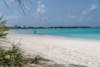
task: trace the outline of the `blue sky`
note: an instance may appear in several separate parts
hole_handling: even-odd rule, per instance
[[[7,20],[7,24],[10,25],[17,25],[34,26],[100,26],[100,0],[24,0],[24,4],[25,6],[24,8],[25,12],[25,16],[21,9],[18,5],[14,0],[5,0],[9,6],[8,7],[4,4],[3,0],[0,0],[0,15],[4,15],[5,19]]]

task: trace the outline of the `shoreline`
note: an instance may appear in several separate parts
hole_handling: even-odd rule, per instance
[[[14,43],[20,43],[22,44],[21,47],[24,52],[25,50],[25,54],[28,55],[30,55],[31,56],[35,54],[35,55],[38,54],[43,55],[43,56],[53,60],[59,63],[65,64],[69,63],[73,64],[86,65],[90,67],[96,67],[96,64],[97,66],[100,62],[100,53],[99,55],[100,47],[100,41],[94,40],[77,39],[75,38],[68,38],[55,36],[39,35],[35,35],[21,34],[13,33],[9,33],[7,37],[9,40],[10,41]]]
[[[15,34],[24,35],[28,35],[39,36],[43,36],[56,38],[57,38],[70,39],[77,40],[81,40],[88,41],[86,40],[90,41],[94,41],[99,42],[100,40],[98,39],[86,38],[76,37],[72,37],[68,36],[70,37],[64,36],[54,35],[42,34],[30,34],[24,33],[26,34],[22,33],[10,32],[7,33],[11,34]]]

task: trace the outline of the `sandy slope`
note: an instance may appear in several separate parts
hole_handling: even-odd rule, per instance
[[[92,40],[76,39],[72,38],[68,38],[53,36],[36,35],[32,35],[20,34],[9,34],[7,37],[9,41],[16,43],[20,42],[22,44],[21,47],[25,53],[25,55],[32,56],[35,54],[36,55],[38,54],[53,60],[59,63],[64,64],[75,64],[86,65],[90,67],[97,67],[98,64],[99,66],[100,60],[100,41]]]

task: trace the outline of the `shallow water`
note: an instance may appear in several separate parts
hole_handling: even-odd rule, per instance
[[[100,40],[100,28],[60,28],[62,29],[58,28],[60,29],[18,29],[10,30],[9,32],[21,33],[26,34],[33,34],[37,33],[35,34],[48,35],[53,35],[60,36],[69,37],[82,38],[91,39],[95,39]]]

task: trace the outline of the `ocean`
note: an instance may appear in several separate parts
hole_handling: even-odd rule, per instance
[[[19,33],[26,34],[34,34],[45,35],[49,35],[60,36],[67,37],[80,38],[91,39],[95,39],[100,40],[100,28],[59,28],[55,29],[15,29],[8,31],[11,32]]]

